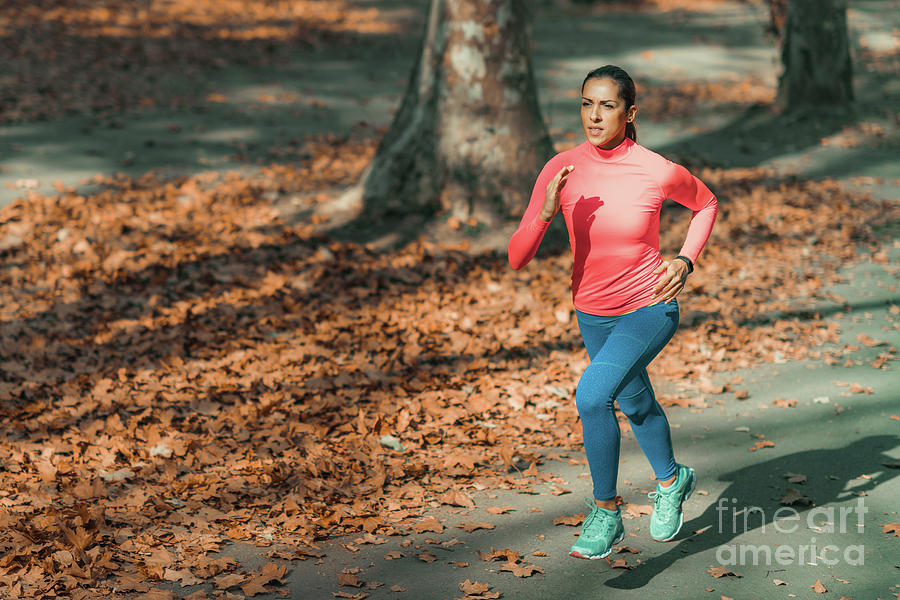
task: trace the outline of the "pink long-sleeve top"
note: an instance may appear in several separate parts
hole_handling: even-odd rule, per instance
[[[509,263],[515,269],[521,269],[533,258],[549,225],[539,218],[548,183],[565,166],[574,165],[560,194],[560,210],[564,217],[573,254],[572,289],[574,307],[585,313],[604,316],[623,314],[656,302],[653,289],[664,273],[653,274],[662,262],[659,246],[659,216],[663,200],[670,198],[693,211],[685,241],[679,253],[695,262],[710,235],[718,209],[717,200],[708,188],[685,168],[627,138],[613,150],[604,150],[585,142],[550,159],[538,176],[526,211],[508,246]]]

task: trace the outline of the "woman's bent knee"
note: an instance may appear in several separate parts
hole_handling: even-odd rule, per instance
[[[583,378],[576,389],[575,397],[577,410],[580,416],[598,414],[602,412],[611,410],[613,405],[611,394],[601,386],[586,384]]]

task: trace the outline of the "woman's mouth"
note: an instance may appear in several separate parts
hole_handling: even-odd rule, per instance
[[[596,127],[593,127],[589,128],[589,133],[594,136],[600,135],[602,131],[602,128]]]

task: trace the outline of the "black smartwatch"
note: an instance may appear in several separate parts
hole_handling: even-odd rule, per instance
[[[682,255],[679,255],[674,258],[684,261],[687,264],[688,268],[688,274],[692,273],[693,269],[693,265],[692,261],[688,258]]]

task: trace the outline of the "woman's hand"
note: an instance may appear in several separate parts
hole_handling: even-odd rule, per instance
[[[550,182],[546,189],[545,203],[539,214],[539,218],[546,222],[550,222],[559,209],[559,198],[561,190],[565,183],[569,173],[574,170],[574,166],[570,165],[562,168]]]
[[[675,259],[670,261],[663,261],[661,265],[654,271],[654,274],[664,273],[660,280],[654,289],[654,296],[667,303],[676,297],[683,289],[687,279],[688,273],[688,265],[682,260]]]

